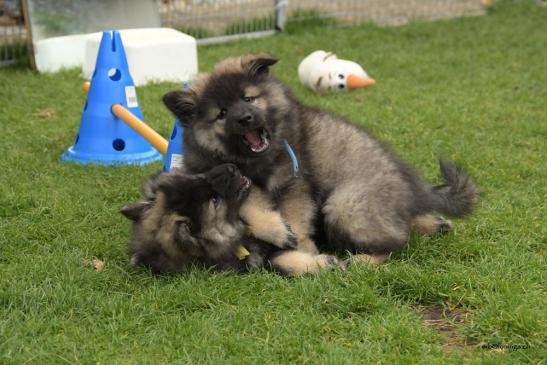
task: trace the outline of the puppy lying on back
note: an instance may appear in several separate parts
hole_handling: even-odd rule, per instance
[[[134,223],[129,246],[130,264],[149,267],[154,273],[173,273],[187,271],[192,265],[202,265],[222,270],[244,271],[250,268],[266,266],[286,275],[298,275],[308,272],[314,272],[337,261],[333,256],[312,254],[293,250],[296,245],[296,238],[279,214],[267,202],[258,189],[252,189],[250,180],[241,174],[234,164],[222,164],[203,174],[190,174],[180,171],[155,175],[145,182],[143,187],[144,199],[123,208],[120,212]]]

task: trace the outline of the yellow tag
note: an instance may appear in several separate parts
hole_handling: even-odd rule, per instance
[[[237,256],[239,260],[243,260],[248,256],[250,255],[249,251],[242,245],[241,245],[237,248],[236,252],[236,256]]]

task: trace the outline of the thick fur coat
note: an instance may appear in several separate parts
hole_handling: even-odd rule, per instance
[[[339,250],[384,257],[406,246],[412,227],[423,233],[433,233],[445,230],[451,225],[437,214],[458,218],[471,212],[477,200],[477,189],[465,173],[452,162],[442,161],[439,168],[445,183],[435,186],[425,183],[409,165],[400,160],[382,143],[365,130],[331,113],[303,105],[284,84],[270,75],[269,69],[278,60],[268,55],[245,55],[225,60],[216,65],[212,72],[198,75],[189,89],[177,90],[164,95],[164,103],[184,124],[185,166],[192,172],[201,172],[223,163],[233,163],[260,188],[291,227],[298,239],[298,249],[315,254],[318,250],[312,238],[314,231],[314,220],[320,215],[329,243]],[[300,164],[299,177],[294,176],[292,162],[285,148],[285,140],[292,148]]]

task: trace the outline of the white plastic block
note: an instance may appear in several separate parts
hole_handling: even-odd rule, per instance
[[[144,29],[138,29],[120,30],[120,33],[128,61],[130,71],[136,86],[144,85],[149,82],[164,81],[182,82],[190,79],[198,72],[197,47],[195,38],[170,28],[148,28]],[[92,33],[87,38],[83,67],[84,77],[90,78],[94,70],[102,33]]]
[[[74,35],[50,38],[37,41],[33,43],[36,67],[39,72],[54,72],[59,70],[64,67],[79,67],[83,64],[85,51],[87,40],[87,35]]]

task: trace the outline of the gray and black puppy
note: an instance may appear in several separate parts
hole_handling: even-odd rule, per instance
[[[283,274],[294,275],[317,271],[316,265],[324,266],[337,263],[335,257],[324,255],[318,257],[292,249],[296,243],[293,235],[284,235],[288,228],[277,212],[250,205],[246,202],[260,201],[260,195],[248,200],[248,195],[254,195],[250,180],[241,174],[234,164],[222,164],[202,174],[191,174],[180,171],[158,174],[147,180],[143,186],[143,199],[122,209],[121,213],[134,223],[129,246],[130,264],[149,267],[154,273],[173,273],[186,271],[194,265],[201,265],[222,270],[244,271],[250,268],[269,267]],[[247,222],[242,221],[241,216],[247,217]]]
[[[399,159],[384,145],[365,130],[333,114],[301,104],[284,84],[269,74],[269,68],[278,61],[269,55],[244,55],[219,62],[211,73],[200,74],[192,81],[191,88],[173,91],[163,96],[164,103],[184,124],[185,163],[190,172],[202,172],[223,163],[232,162],[263,191],[290,225],[298,238],[298,250],[316,254],[317,249],[311,237],[313,233],[313,223],[319,208],[330,243],[338,249],[360,253],[363,260],[381,261],[391,253],[401,250],[407,243],[411,229],[428,234],[446,230],[451,224],[436,214],[458,218],[470,214],[478,198],[477,189],[465,173],[452,162],[441,162],[440,167],[444,183],[435,187],[420,179],[410,166]],[[300,165],[299,177],[295,177],[288,149],[293,150]]]

